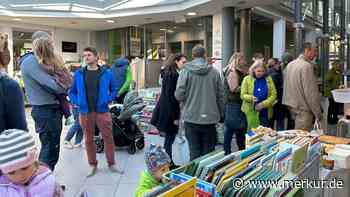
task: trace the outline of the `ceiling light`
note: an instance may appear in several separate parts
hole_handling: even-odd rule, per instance
[[[107,23],[115,23],[115,21],[113,20],[106,20]]]
[[[177,26],[174,26],[173,29],[177,29]]]
[[[161,28],[160,31],[167,31],[167,29],[163,28]]]
[[[199,23],[198,26],[203,26],[203,24],[201,23]]]
[[[198,14],[195,12],[188,12],[187,15],[190,16],[194,16]]]
[[[15,18],[11,20],[17,21],[21,21],[23,19],[18,18]]]
[[[169,30],[166,32],[170,33],[174,33],[174,31],[173,30]]]

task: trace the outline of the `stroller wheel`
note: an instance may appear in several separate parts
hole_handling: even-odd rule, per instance
[[[136,147],[140,150],[144,148],[145,146],[144,137],[140,138],[140,139],[136,141]]]
[[[133,143],[129,145],[128,152],[130,154],[135,154],[136,152],[136,147],[134,143]]]
[[[95,141],[96,147],[96,152],[99,153],[103,153],[104,149],[104,145],[103,140],[98,137],[96,137],[94,141]]]

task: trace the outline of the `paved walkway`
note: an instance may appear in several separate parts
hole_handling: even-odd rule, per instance
[[[90,194],[89,197],[132,197],[138,182],[140,173],[145,169],[144,158],[144,150],[137,151],[135,155],[129,155],[125,149],[118,148],[115,153],[117,165],[125,171],[124,175],[112,174],[107,170],[107,165],[104,154],[98,154],[99,168],[98,174],[90,178],[86,178],[86,176],[89,172],[89,166],[88,166],[84,148],[79,148],[71,150],[70,149],[66,149],[61,146],[61,153],[59,162],[56,168],[55,174],[58,180],[61,184],[65,184],[67,188],[65,197],[79,197],[79,193],[86,190]],[[162,145],[163,139],[158,136],[146,135],[146,148],[149,143],[153,143]],[[27,109],[27,117],[29,124],[30,131],[35,135],[39,144],[38,136],[35,134],[33,121],[30,115],[30,109]],[[174,150],[174,159],[175,163],[179,157],[177,149],[179,147],[175,145]],[[62,144],[63,140],[68,128],[64,127],[61,139]]]

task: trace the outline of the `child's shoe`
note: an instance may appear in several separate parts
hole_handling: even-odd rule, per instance
[[[73,149],[73,146],[70,141],[64,141],[64,147],[68,149]]]
[[[75,148],[79,148],[83,147],[83,145],[81,141],[80,143],[74,144],[73,147]]]

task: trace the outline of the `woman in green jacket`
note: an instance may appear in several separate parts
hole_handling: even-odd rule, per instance
[[[247,119],[248,125],[248,130],[258,127],[260,125],[267,127],[269,126],[269,119],[271,119],[273,114],[273,106],[276,102],[277,92],[275,86],[271,77],[267,75],[266,68],[261,60],[259,60],[254,62],[250,69],[250,75],[246,76],[242,82],[241,91],[241,98],[243,102],[241,110],[245,113]]]

